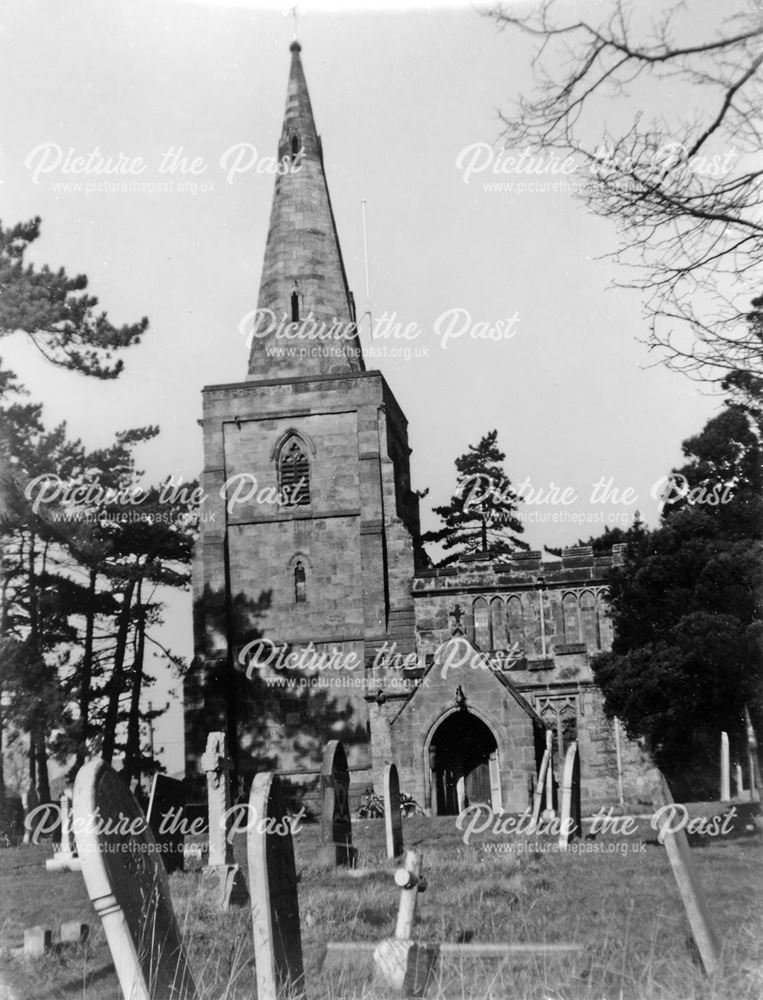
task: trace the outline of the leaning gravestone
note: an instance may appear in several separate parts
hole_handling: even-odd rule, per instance
[[[207,777],[209,854],[207,863],[202,872],[202,893],[217,908],[226,910],[231,906],[244,906],[249,898],[243,874],[234,859],[231,835],[233,820],[231,811],[229,773],[232,768],[232,762],[228,755],[226,738],[224,732],[212,732],[208,736],[205,752],[200,761]]]
[[[274,773],[262,773],[255,776],[250,792],[247,845],[258,1000],[296,1000],[305,996],[303,963],[296,872],[290,822],[283,809],[279,779]]]
[[[333,740],[328,743],[324,749],[321,773],[321,792],[322,800],[321,823],[321,850],[320,855],[323,863],[335,866],[351,866],[354,861],[349,800],[349,770],[345,752],[341,741]]]
[[[669,822],[659,831],[659,838],[665,845],[668,857],[684,906],[694,939],[706,973],[711,975],[718,963],[720,952],[720,944],[709,914],[703,891],[695,870],[687,835],[683,828],[673,833]],[[664,776],[658,771],[659,779],[655,784],[652,791],[653,804],[656,810],[672,806],[674,801]]]
[[[385,767],[383,778],[383,794],[385,805],[385,826],[387,855],[390,860],[400,856],[403,852],[403,839],[402,816],[400,805],[400,794],[398,772],[395,764],[390,764]]]
[[[568,748],[565,756],[563,772],[561,803],[560,830],[558,845],[560,850],[566,850],[571,840],[580,837],[582,832],[581,811],[580,764],[578,747],[577,742],[573,742]]]
[[[147,821],[160,848],[166,871],[170,873],[183,870],[184,848],[184,838],[182,830],[183,816],[185,805],[185,791],[183,782],[163,774],[154,774],[147,812]]]
[[[183,947],[182,940],[172,906],[168,879],[152,833],[138,804],[118,774],[102,760],[94,760],[85,764],[77,774],[74,790],[75,833],[86,887],[97,914],[101,919],[123,995],[126,1000],[196,1000],[198,993]]]

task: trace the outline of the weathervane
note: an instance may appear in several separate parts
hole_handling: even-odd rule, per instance
[[[284,11],[284,16],[287,17],[291,15],[293,19],[294,28],[293,29],[293,40],[296,41],[297,40],[298,18],[299,15],[298,6],[294,5],[296,6],[291,7],[289,11]]]

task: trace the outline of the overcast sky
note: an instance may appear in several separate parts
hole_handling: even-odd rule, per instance
[[[615,246],[612,224],[590,215],[568,190],[569,177],[464,173],[465,149],[482,143],[500,150],[499,112],[532,86],[531,44],[512,33],[502,33],[472,8],[326,13],[303,3],[298,32],[348,276],[361,312],[366,309],[361,202],[367,203],[371,311],[377,325],[384,313],[419,333],[413,341],[384,341],[386,356],[367,359],[367,367],[381,369],[409,420],[413,487],[431,490],[423,504],[424,528],[436,526],[429,505],[446,502],[454,487],[454,458],[495,426],[511,480],[547,490],[552,483],[571,490],[578,500],[563,507],[527,505],[526,539],[534,546],[568,544],[631,518],[635,509],[656,523],[652,484],[681,460],[680,443],[719,409],[720,401],[698,385],[657,365],[637,338],[646,332],[638,292],[607,289],[617,272],[600,256]],[[124,353],[126,371],[116,383],[101,383],[51,368],[17,335],[3,342],[3,357],[44,405],[48,424],[62,420],[91,447],[107,444],[117,429],[159,423],[162,435],[138,454],[150,479],[197,476],[201,468],[201,387],[245,378],[247,352],[239,321],[255,307],[273,183],[266,158],[274,156],[283,112],[293,25],[284,5],[121,0],[29,0],[1,9],[0,216],[5,225],[40,214],[44,226],[33,259],[86,275],[114,322],[151,319],[143,344]],[[126,179],[66,172],[66,163],[96,151],[142,169],[134,180],[172,188],[156,192],[87,190],[87,184]],[[512,336],[500,341],[471,339],[468,332],[443,347],[448,311],[469,326],[506,324]],[[173,600],[169,630],[173,648],[191,654],[190,598]],[[591,486],[603,478],[638,499],[630,503],[590,504]],[[172,770],[181,766],[177,709],[159,731]],[[239,151],[256,167],[230,176]],[[659,97],[662,108],[680,99],[663,86]],[[575,524],[570,516],[595,514],[604,522]],[[488,190],[494,182],[512,182],[514,190]],[[561,511],[566,523],[541,520]],[[624,112],[607,108],[609,125]],[[196,175],[180,172],[196,158]]]

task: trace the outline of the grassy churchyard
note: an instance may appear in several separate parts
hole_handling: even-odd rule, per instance
[[[419,895],[416,937],[427,942],[567,942],[584,946],[577,957],[530,955],[504,962],[491,959],[445,959],[426,995],[433,998],[516,998],[522,1000],[654,1000],[686,998],[757,1000],[763,995],[763,873],[760,832],[725,842],[709,838],[692,853],[722,945],[722,962],[713,977],[705,977],[693,953],[687,920],[664,849],[645,820],[633,836],[602,835],[576,842],[565,856],[553,850],[554,838],[474,834],[466,845],[453,817],[405,819],[405,845],[422,852],[428,888]],[[119,999],[120,991],[100,924],[89,902],[80,872],[46,872],[43,861],[53,853],[49,846],[25,846],[0,850],[0,1000]],[[294,835],[307,991],[310,1000],[358,1000],[392,996],[360,961],[339,970],[321,971],[326,941],[379,941],[393,934],[399,898],[391,863],[385,857],[383,820],[354,821],[352,838],[359,851],[357,871],[317,867],[318,825],[305,825]],[[203,1000],[256,996],[250,912],[247,907],[220,914],[199,899],[199,871],[171,875],[172,897]],[[87,945],[65,945],[38,959],[14,958],[9,949],[22,945],[24,928],[39,924],[56,929],[62,920],[88,921],[93,932]],[[235,859],[246,869],[246,845],[243,833],[234,840]]]

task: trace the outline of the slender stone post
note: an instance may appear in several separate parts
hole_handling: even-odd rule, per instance
[[[721,745],[720,766],[721,770],[720,779],[720,795],[721,801],[726,802],[731,801],[730,780],[729,740],[727,732],[721,732]]]
[[[546,730],[546,752],[548,755],[548,765],[545,778],[545,809],[543,815],[543,819],[553,819],[555,816],[555,811],[553,805],[553,784],[554,780],[553,769],[553,735],[551,730]]]

